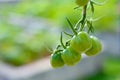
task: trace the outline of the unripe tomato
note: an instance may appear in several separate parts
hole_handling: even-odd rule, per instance
[[[74,65],[80,61],[81,57],[81,55],[69,47],[65,49],[62,53],[62,55],[61,55],[64,62],[66,64],[69,66],[70,66]]]
[[[64,66],[64,63],[61,57],[61,53],[59,52],[54,52],[56,53],[51,54],[50,58],[50,62],[52,66],[52,67],[56,68]]]
[[[87,51],[90,47],[91,49],[92,43],[92,42],[88,34],[89,33],[83,32],[79,32],[78,34],[79,35],[73,36],[72,40],[71,38],[70,47],[76,51],[77,52],[81,53]]]
[[[90,0],[76,0],[76,4],[80,6],[85,6],[88,2]]]
[[[102,45],[98,38],[97,38],[93,36],[91,36],[92,43],[92,47],[86,52],[84,53],[88,56],[92,56],[98,54],[100,51],[101,53],[102,47]]]

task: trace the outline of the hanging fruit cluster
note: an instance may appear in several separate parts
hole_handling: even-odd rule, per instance
[[[51,55],[50,60],[50,64],[51,62],[52,67],[56,68],[64,66],[65,64],[69,66],[72,66],[76,64],[80,61],[82,57],[81,54],[83,54],[83,53],[87,55],[88,56],[93,56],[101,52],[102,48],[102,45],[99,39],[96,37],[90,34],[94,32],[94,29],[92,23],[92,19],[87,19],[87,10],[88,6],[86,5],[90,5],[91,9],[91,12],[94,13],[94,4],[96,4],[96,2],[94,2],[91,0],[76,0],[76,4],[79,6],[76,8],[83,7],[82,14],[82,18],[77,22],[75,26],[74,27],[68,18],[66,18],[66,19],[69,24],[70,27],[74,34],[70,34],[66,32],[63,33],[71,37],[70,38],[65,44],[64,44],[62,40],[62,31],[61,34],[60,40],[61,44],[57,46],[57,47],[53,52]]]

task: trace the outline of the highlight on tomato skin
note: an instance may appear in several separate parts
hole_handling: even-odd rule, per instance
[[[53,68],[58,68],[64,66],[64,63],[61,57],[61,54],[62,53],[59,52],[51,54],[50,58],[50,62]]]
[[[81,55],[69,47],[63,51],[61,57],[62,55],[62,58],[65,64],[69,66],[72,66],[78,63],[81,59]]]
[[[82,7],[80,6],[84,6],[90,1],[88,0],[76,0],[75,2],[78,6]]]
[[[84,32],[82,31],[78,33],[79,34],[75,36],[71,39],[70,46],[70,47],[76,51],[76,52],[81,53],[85,52],[86,51],[91,48],[92,44],[92,42],[90,38],[90,37],[87,32]]]
[[[87,51],[84,53],[88,56],[92,56],[96,55],[101,52],[102,48],[102,45],[100,41],[97,37],[93,36],[91,36],[92,43],[92,47]]]

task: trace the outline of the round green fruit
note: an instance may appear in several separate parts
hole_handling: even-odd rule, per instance
[[[92,56],[97,54],[101,52],[102,48],[102,45],[99,39],[93,36],[91,36],[92,43],[92,47],[87,51],[84,53],[88,56]]]
[[[66,64],[69,66],[70,66],[74,65],[80,61],[81,57],[81,55],[69,47],[65,49],[62,53],[62,55],[61,55],[64,62]]]
[[[87,34],[89,33],[83,32],[79,32],[78,35],[73,36],[73,38],[72,38],[70,43],[70,47],[76,51],[76,52],[81,53],[87,51],[90,47],[91,49],[92,43],[92,42],[89,35]]]
[[[84,6],[90,1],[88,0],[76,0],[75,3],[79,6]]]
[[[59,52],[54,52],[56,53],[51,54],[50,58],[50,62],[52,66],[52,67],[56,68],[64,66],[64,63],[61,57],[61,53]]]

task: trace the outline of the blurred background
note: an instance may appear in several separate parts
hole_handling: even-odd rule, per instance
[[[75,25],[81,16],[81,8],[77,9],[73,9],[78,6],[75,4],[75,0],[0,0],[0,80],[120,80],[120,25],[120,1],[118,0],[108,0],[105,4],[101,6],[96,6],[95,4],[95,13],[93,17],[93,19],[99,19],[93,22],[93,23],[95,31],[94,35],[95,35],[102,41],[103,45],[103,50],[99,55],[92,57],[87,57],[83,58],[79,64],[75,66],[71,67],[66,66],[62,68],[56,69],[51,68],[49,61],[49,57],[50,53],[47,49],[47,47],[51,48],[55,48],[57,44],[59,44],[60,31],[64,31],[71,32],[65,18],[68,17],[70,18],[71,22]],[[105,1],[106,0],[93,0],[101,3]],[[91,13],[88,9],[88,17],[91,17]],[[64,40],[68,39],[68,37],[64,36]]]

